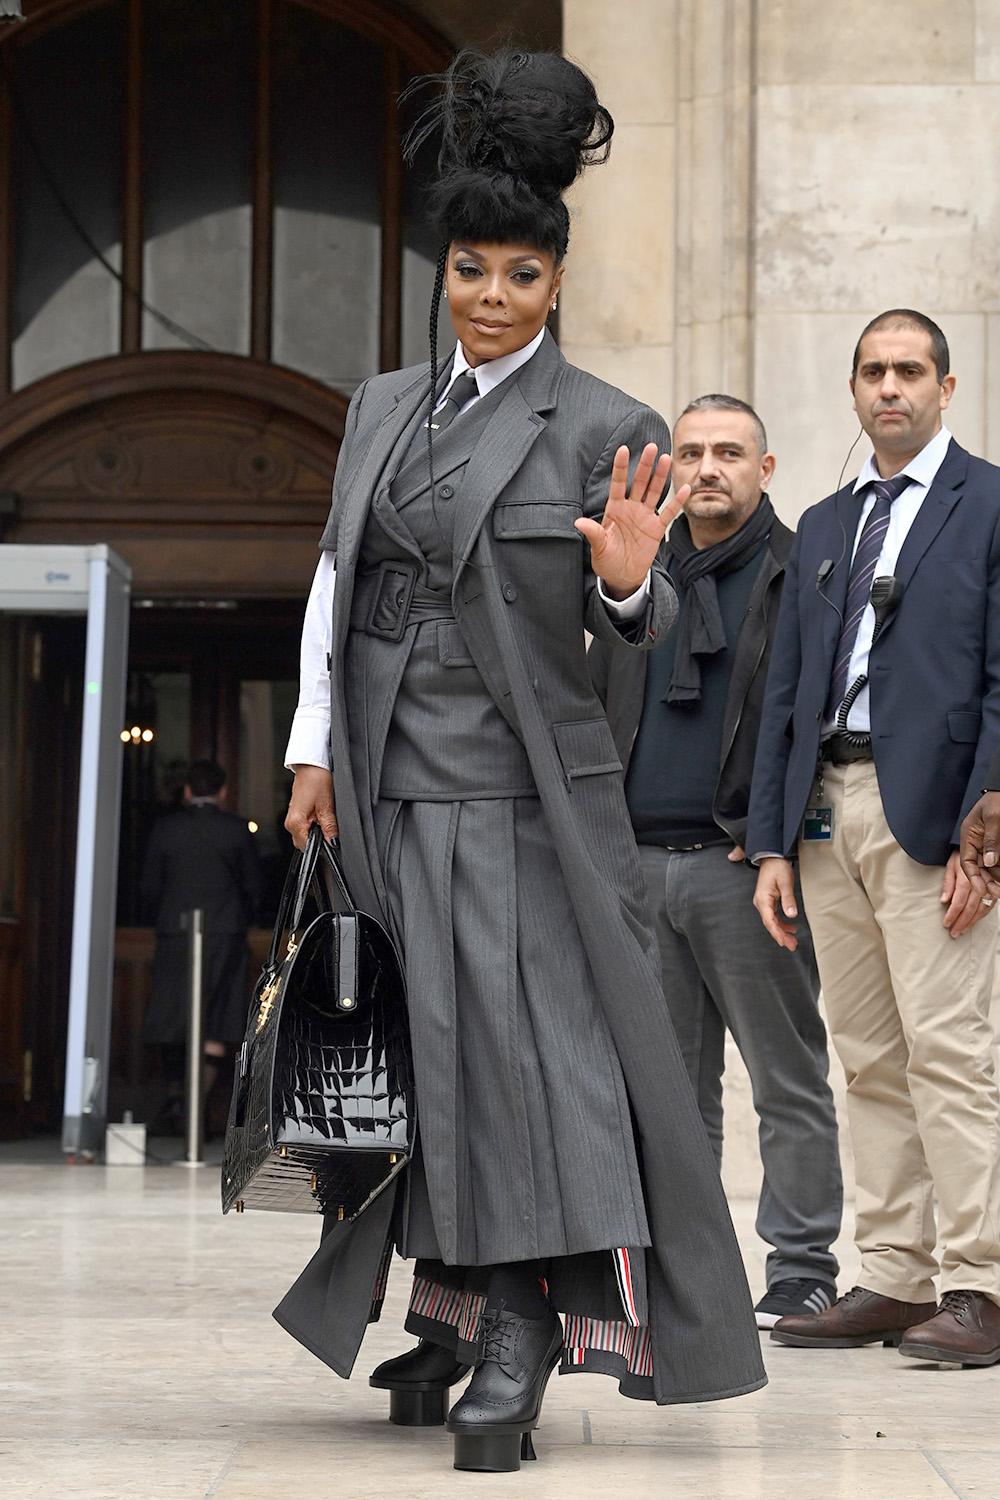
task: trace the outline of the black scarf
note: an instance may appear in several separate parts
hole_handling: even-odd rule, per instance
[[[718,543],[699,549],[693,544],[687,515],[679,515],[671,528],[668,546],[674,560],[672,571],[685,593],[676,631],[675,656],[669,685],[664,701],[670,704],[694,703],[701,699],[701,669],[696,657],[713,655],[726,648],[727,641],[718,602],[716,580],[739,570],[752,558],[771,529],[774,519],[773,507],[765,493],[754,512],[733,535]]]

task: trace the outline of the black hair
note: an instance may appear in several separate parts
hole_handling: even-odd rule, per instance
[[[208,760],[198,760],[191,763],[186,779],[186,784],[190,789],[192,796],[197,798],[214,797],[226,782],[226,772],[218,763]]]
[[[474,243],[521,244],[551,253],[559,264],[566,252],[569,236],[569,215],[561,196],[587,165],[606,161],[615,124],[599,101],[593,83],[579,67],[557,53],[528,53],[505,47],[489,55],[467,48],[460,51],[443,74],[415,80],[406,95],[430,85],[439,89],[408,135],[405,154],[410,161],[425,142],[439,139],[437,174],[428,196],[428,215],[440,244],[430,314],[431,389],[427,431],[429,459],[431,455],[431,415],[435,404],[438,372],[437,325],[449,246],[457,240]]]
[[[678,416],[677,421],[687,414],[697,410],[710,409],[738,410],[751,418],[756,441],[761,457],[767,452],[767,438],[763,422],[753,407],[741,399],[726,394],[714,393],[699,397],[691,401]]]
[[[606,161],[614,128],[612,117],[599,101],[593,83],[579,67],[557,53],[525,53],[508,47],[486,55],[468,47],[458,53],[445,73],[417,81],[416,87],[439,84],[439,91],[416,122],[406,144],[410,158],[426,140],[439,137],[437,175],[429,193],[428,212],[439,241],[446,244],[459,240],[500,244],[525,244],[548,251],[561,261],[569,241],[569,218],[561,196],[588,164]]]
[[[856,378],[862,341],[870,332],[886,327],[915,327],[927,333],[931,342],[932,355],[939,384],[948,375],[950,367],[949,347],[943,331],[935,322],[924,314],[912,309],[898,308],[885,311],[869,322],[862,332],[855,348],[852,367],[852,378]]]

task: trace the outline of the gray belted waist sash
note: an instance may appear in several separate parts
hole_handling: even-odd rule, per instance
[[[450,595],[432,590],[418,582],[420,569],[416,562],[408,560],[383,560],[377,571],[356,576],[352,603],[351,626],[377,638],[399,642],[408,624],[430,620],[449,620],[455,618]]]

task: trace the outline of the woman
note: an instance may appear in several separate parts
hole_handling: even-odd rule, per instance
[[[676,599],[655,555],[680,499],[657,509],[667,481],[669,433],[656,413],[565,363],[544,325],[561,285],[569,222],[561,196],[585,163],[605,157],[613,126],[584,73],[557,55],[506,53],[457,58],[423,132],[440,127],[443,141],[431,206],[443,245],[432,315],[432,365],[374,378],[357,391],[350,410],[303,641],[303,691],[287,756],[296,773],[287,825],[300,846],[312,820],[339,837],[354,900],[389,924],[404,956],[413,1040],[420,1138],[403,1186],[384,1192],[354,1224],[329,1225],[320,1251],[276,1312],[280,1322],[342,1374],[349,1375],[367,1318],[378,1315],[391,1247],[418,1262],[407,1325],[421,1344],[375,1371],[371,1383],[392,1391],[394,1420],[442,1420],[444,1392],[474,1366],[472,1381],[449,1415],[457,1468],[517,1469],[553,1366],[615,1374],[624,1393],[662,1402],[704,1400],[756,1389],[764,1380],[748,1292],[721,1188],[667,1018],[613,741],[588,677],[584,633],[645,650],[672,621]],[[459,347],[437,380],[437,294],[443,284]]]

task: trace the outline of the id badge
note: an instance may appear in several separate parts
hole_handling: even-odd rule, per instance
[[[832,838],[833,818],[832,806],[808,808],[804,816],[802,831],[802,839],[806,841],[828,841]]]

